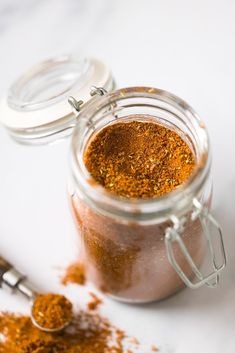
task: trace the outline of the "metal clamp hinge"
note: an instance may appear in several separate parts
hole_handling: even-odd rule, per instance
[[[210,287],[214,287],[218,284],[220,272],[223,270],[226,265],[226,256],[223,239],[222,230],[219,224],[206,208],[204,208],[198,200],[194,198],[193,203],[194,208],[191,216],[191,220],[194,221],[199,218],[202,226],[202,230],[205,237],[212,264],[213,270],[210,274],[204,276],[195,263],[186,246],[181,236],[186,222],[186,216],[180,219],[174,216],[172,218],[173,226],[166,229],[165,236],[165,242],[168,259],[171,264],[184,283],[190,288],[195,289],[205,285]],[[183,255],[191,269],[192,275],[197,278],[197,282],[192,281],[191,277],[187,276],[176,259],[174,252],[173,245],[176,241]],[[211,224],[218,232],[220,252],[222,261],[218,266],[217,262],[216,255],[212,240],[212,235],[209,230],[209,224]]]

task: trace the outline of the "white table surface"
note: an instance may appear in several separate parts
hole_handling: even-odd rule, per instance
[[[194,291],[188,289],[165,301],[145,306],[130,306],[106,300],[103,311],[113,322],[146,343],[157,343],[162,352],[175,353],[235,353],[235,255],[234,234],[235,216],[234,212],[235,190],[235,110],[234,106],[235,58],[234,38],[235,32],[235,1],[231,0],[160,0],[121,0],[117,1],[103,0],[0,0],[0,94],[4,93],[11,82],[28,67],[40,60],[60,54],[73,53],[96,56],[107,62],[112,68],[119,86],[150,85],[171,91],[188,101],[203,118],[209,129],[213,150],[214,199],[213,210],[223,227],[228,257],[228,266],[222,277],[220,286],[213,290],[206,288]],[[87,294],[75,287],[63,288],[59,285],[59,267],[63,267],[76,257],[76,232],[70,215],[66,197],[67,162],[69,141],[49,147],[26,147],[15,144],[1,127],[0,135],[0,252],[26,273],[43,290],[62,291],[75,301]],[[28,307],[23,298],[14,297],[0,290],[0,310],[15,310],[27,312]]]

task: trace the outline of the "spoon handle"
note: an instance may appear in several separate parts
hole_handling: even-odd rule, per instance
[[[30,283],[27,279],[25,275],[24,275],[16,269],[7,261],[0,255],[0,288],[5,287],[9,289],[13,292],[18,291],[25,295],[28,299],[33,300],[37,294],[37,293]]]
[[[5,272],[6,272],[12,268],[12,265],[7,262],[4,258],[0,256],[0,285],[1,287],[2,278]]]

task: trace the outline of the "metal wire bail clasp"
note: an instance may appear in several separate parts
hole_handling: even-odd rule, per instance
[[[168,259],[171,264],[184,283],[189,287],[193,289],[199,288],[205,284],[210,287],[215,287],[218,283],[220,273],[226,265],[226,256],[223,239],[222,231],[220,226],[213,216],[209,212],[206,208],[204,208],[198,200],[194,198],[193,203],[194,208],[191,217],[192,222],[199,218],[202,228],[203,234],[205,237],[208,250],[213,271],[207,275],[204,276],[195,263],[186,246],[181,236],[183,231],[186,220],[186,216],[180,219],[174,216],[172,218],[173,226],[166,229],[165,236],[165,242]],[[192,271],[192,273],[197,280],[198,281],[194,282],[188,277],[179,264],[175,257],[173,245],[176,241],[179,247],[179,248],[186,260]],[[209,226],[213,226],[217,232],[219,244],[219,248],[221,259],[220,264],[217,265],[215,247],[213,244],[213,235],[210,231]]]

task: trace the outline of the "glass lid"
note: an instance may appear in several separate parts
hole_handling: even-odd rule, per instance
[[[7,99],[9,106],[13,109],[21,111],[22,110],[27,111],[41,109],[67,98],[71,94],[77,92],[86,82],[90,77],[92,73],[92,66],[89,60],[85,59],[76,59],[64,57],[46,61],[29,70],[26,74],[21,77],[10,87]]]
[[[0,103],[0,122],[5,126],[12,137],[19,142],[28,144],[37,143],[46,143],[71,134],[75,121],[75,117],[68,102],[69,96],[74,96],[76,99],[85,103],[91,98],[90,93],[92,86],[102,87],[108,91],[112,89],[114,84],[110,70],[104,63],[94,58],[88,58],[84,59],[73,56],[64,56],[42,62],[33,67],[26,72],[13,83],[5,97],[3,97]]]

